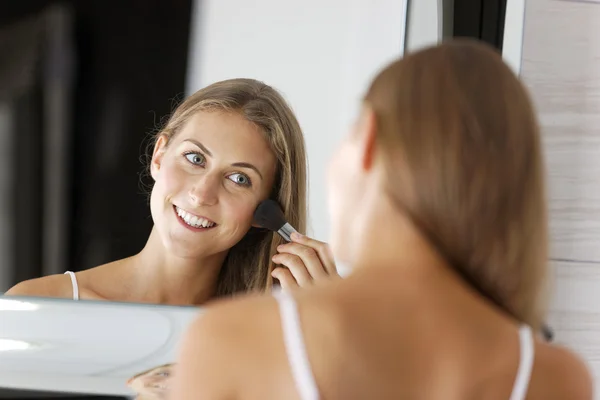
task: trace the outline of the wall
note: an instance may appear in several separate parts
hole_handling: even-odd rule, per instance
[[[513,24],[517,29],[513,36],[509,57],[511,66],[518,71],[531,92],[541,121],[547,167],[551,238],[551,253],[555,284],[551,307],[550,322],[556,331],[556,340],[572,347],[588,360],[595,376],[596,382],[600,381],[600,278],[600,44],[600,2],[590,2],[543,0],[515,0],[513,5],[515,13],[510,22],[507,9],[507,28]],[[518,50],[518,9],[524,9],[525,13],[522,55]]]

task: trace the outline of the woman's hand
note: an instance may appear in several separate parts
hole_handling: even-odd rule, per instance
[[[338,273],[329,247],[326,243],[318,241],[296,233],[291,234],[292,242],[280,245],[277,249],[279,253],[273,256],[272,261],[276,264],[281,266],[274,269],[271,275],[280,282],[281,286],[284,290],[300,287],[306,287],[340,277]]]

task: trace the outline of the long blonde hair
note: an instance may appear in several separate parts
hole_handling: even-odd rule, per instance
[[[307,165],[303,133],[293,112],[282,96],[272,87],[254,79],[231,79],[212,84],[198,91],[183,101],[175,110],[162,130],[157,133],[156,137],[165,136],[168,144],[192,116],[201,111],[222,111],[239,113],[262,130],[277,160],[277,166],[275,183],[270,197],[278,202],[282,207],[287,221],[301,233],[305,233],[307,208],[306,196]],[[276,252],[277,245],[284,243],[279,236],[261,229],[252,228],[239,243],[230,249],[221,269],[217,284],[216,295],[221,296],[231,295],[242,292],[265,290],[271,283],[270,273],[273,267],[271,259]]]
[[[464,39],[455,40],[408,55],[384,69],[373,82],[364,100],[375,111],[377,127],[377,150],[386,166],[388,191],[395,203],[409,215],[448,262],[469,284],[517,319],[537,328],[541,327],[545,313],[548,239],[543,160],[538,125],[533,106],[525,88],[494,50],[480,42]]]

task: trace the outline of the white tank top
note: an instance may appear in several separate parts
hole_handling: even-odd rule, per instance
[[[77,279],[75,273],[71,271],[67,271],[64,273],[69,275],[71,280],[73,292],[73,300],[79,300],[79,291]]]
[[[297,306],[293,297],[287,292],[281,291],[274,295],[279,304],[284,342],[292,375],[301,400],[319,400],[319,393],[306,351]],[[534,360],[534,343],[532,331],[528,325],[521,325],[519,330],[520,346],[520,361],[510,400],[524,400],[526,397]]]

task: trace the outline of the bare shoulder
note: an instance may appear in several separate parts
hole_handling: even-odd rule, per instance
[[[276,318],[276,301],[268,296],[245,296],[241,298],[214,302],[208,305],[193,323],[188,331],[190,339],[216,336],[223,342],[233,340],[241,347],[240,342],[252,340],[252,335],[273,327]],[[238,330],[242,328],[246,330],[243,334]],[[201,340],[194,340],[194,342],[201,342]]]
[[[181,366],[175,380],[173,392],[175,398],[181,399],[204,398],[259,398],[263,399],[278,398],[294,399],[295,384],[290,367],[284,340],[278,301],[272,296],[245,296],[241,299],[211,304],[190,326],[182,343],[179,360]],[[334,302],[328,294],[315,288],[316,290],[305,289],[296,293],[294,299],[297,305],[303,334],[308,350],[310,362],[315,361],[315,349],[323,349],[322,343],[332,343],[329,339],[334,331],[330,324]]]
[[[73,298],[73,286],[70,275],[65,274],[55,274],[20,282],[8,290],[4,295],[21,296],[49,297],[68,298]],[[111,275],[114,271],[116,266],[121,264],[122,260],[109,263],[82,271],[76,273],[77,282],[81,299],[106,300],[104,296],[100,295],[94,283],[106,281],[103,277]]]
[[[254,390],[252,381],[258,372],[256,366],[260,365],[259,372],[266,372],[272,364],[272,352],[276,346],[277,338],[278,319],[275,299],[268,296],[245,296],[241,299],[215,302],[205,308],[190,326],[185,335],[180,348],[178,372],[174,379],[173,390],[173,398],[183,399],[210,398],[218,399],[239,398],[240,389],[244,388],[245,396]]]
[[[568,398],[574,400],[593,400],[593,379],[586,363],[581,357],[565,347],[546,344],[537,345],[538,349],[536,356],[537,374],[534,369],[534,380],[536,375],[540,377],[540,385],[533,385],[532,389],[535,390],[535,386],[543,388],[548,388],[548,382],[554,382],[552,390],[552,395],[557,399]]]
[[[19,296],[54,297],[61,297],[68,298],[72,297],[72,286],[69,276],[61,274],[56,274],[24,281],[17,284],[8,290],[5,295]]]

